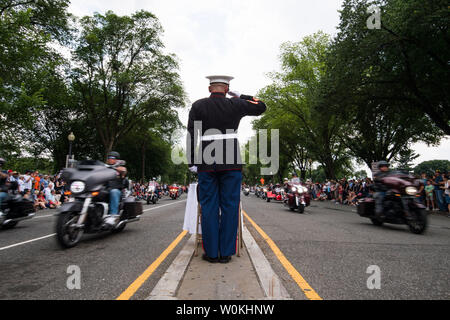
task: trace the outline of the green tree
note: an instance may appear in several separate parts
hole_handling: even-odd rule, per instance
[[[419,164],[414,168],[414,172],[417,174],[425,173],[430,177],[434,174],[436,170],[440,170],[440,172],[450,172],[450,161],[448,160],[429,160],[431,161],[426,161]]]
[[[70,16],[67,12],[69,0],[39,0],[31,1],[9,0],[1,0],[0,5],[0,127],[0,150],[8,155],[20,155],[24,146],[28,146],[28,141],[21,139],[21,135],[28,136],[26,131],[32,124],[33,120],[31,107],[42,106],[45,102],[42,92],[46,86],[38,81],[43,69],[55,66],[54,61],[59,61],[59,57],[49,45],[56,42],[67,43],[71,37],[68,22]]]
[[[350,106],[367,111],[369,116],[373,115],[372,109],[388,117],[390,121],[382,123],[379,129],[370,124],[369,129],[380,134],[387,127],[391,126],[391,131],[399,127],[401,135],[410,136],[415,139],[432,141],[426,134],[433,134],[438,138],[444,134],[450,134],[449,79],[450,44],[448,33],[448,2],[443,0],[426,1],[416,0],[407,1],[397,0],[346,0],[343,4],[338,34],[334,42],[331,58],[330,74],[332,75],[330,96],[336,100],[339,107]],[[377,5],[381,11],[381,30],[372,30],[367,27],[367,21],[370,15],[366,12],[371,5]],[[395,157],[396,151],[380,156],[382,151],[378,150],[378,160]],[[362,118],[367,124],[367,117],[356,114],[351,110],[345,114]],[[361,123],[357,130],[362,130],[365,124]],[[419,131],[426,133],[421,137],[417,137]],[[430,126],[433,126],[439,130],[433,130]],[[407,144],[414,141],[403,141]]]
[[[268,109],[260,120],[255,123],[255,128],[267,128],[280,129],[280,143],[283,147],[284,153],[287,158],[291,157],[296,166],[300,168],[303,176],[306,171],[306,162],[310,158],[322,164],[328,178],[335,178],[338,170],[349,164],[349,158],[345,151],[345,147],[340,143],[338,136],[341,125],[340,120],[332,113],[328,111],[329,104],[325,98],[322,80],[325,76],[327,71],[326,59],[330,41],[329,36],[320,32],[306,38],[297,43],[284,43],[281,49],[281,59],[282,71],[278,73],[272,73],[273,84],[263,89],[260,93],[261,98],[266,102]]]
[[[178,66],[174,56],[162,54],[163,44],[160,39],[162,28],[157,18],[149,12],[140,11],[130,16],[118,16],[109,10],[104,16],[97,13],[92,17],[87,16],[81,19],[80,24],[81,31],[77,39],[77,47],[73,54],[78,67],[73,70],[73,78],[74,89],[77,93],[79,102],[92,125],[95,128],[106,153],[110,151],[130,132],[143,121],[153,118],[160,113],[167,113],[170,109],[184,106],[184,94],[177,70]]]

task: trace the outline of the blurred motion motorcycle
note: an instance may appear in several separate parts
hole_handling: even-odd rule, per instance
[[[393,172],[389,175],[381,179],[382,182],[388,189],[384,198],[383,205],[384,218],[378,217],[375,212],[375,199],[371,196],[359,200],[357,204],[357,213],[362,217],[369,218],[374,225],[381,226],[385,223],[401,225],[407,225],[412,233],[421,234],[425,232],[428,222],[425,206],[418,202],[418,189],[420,182],[410,175],[400,172]]]
[[[131,195],[130,185],[125,185],[125,189],[122,194],[119,206],[119,221],[117,225],[112,228],[105,226],[104,221],[109,212],[109,191],[107,185],[109,181],[116,178],[116,171],[100,161],[95,161],[88,160],[78,162],[75,168],[65,169],[62,174],[62,178],[71,188],[64,194],[70,197],[68,202],[64,203],[58,211],[57,215],[56,231],[58,243],[64,248],[71,248],[77,245],[81,239],[83,234],[94,234],[108,231],[114,233],[122,232],[128,223],[138,221],[143,212],[142,203],[134,199]]]
[[[5,200],[2,201],[0,209],[0,229],[11,229],[15,227],[20,221],[27,220],[33,218],[35,214],[34,202],[25,198],[18,194],[16,194],[14,190],[17,190],[15,186],[11,186],[10,191],[7,196]]]

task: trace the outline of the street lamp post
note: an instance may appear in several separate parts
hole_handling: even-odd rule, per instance
[[[75,139],[75,136],[72,131],[68,136],[69,144],[69,152],[67,161],[66,166],[67,167],[69,167],[70,163],[69,163],[72,158],[72,144]]]

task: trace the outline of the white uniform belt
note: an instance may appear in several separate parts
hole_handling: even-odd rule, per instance
[[[202,136],[201,140],[204,141],[225,140],[228,139],[237,139],[238,137],[238,135],[236,134],[220,134],[218,135],[212,135]]]

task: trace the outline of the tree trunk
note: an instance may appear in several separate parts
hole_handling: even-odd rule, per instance
[[[141,183],[145,183],[145,160],[146,144],[145,139],[142,145],[141,150],[142,168],[142,178]]]

